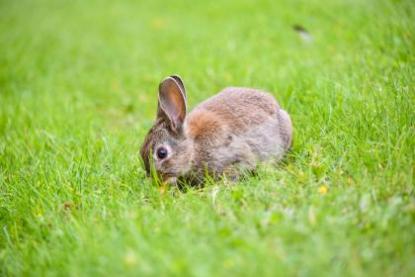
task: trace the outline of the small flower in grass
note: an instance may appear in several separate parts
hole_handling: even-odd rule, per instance
[[[166,23],[163,18],[154,18],[151,22],[151,24],[152,28],[158,30],[163,29],[166,25]]]
[[[234,264],[233,260],[229,259],[225,260],[224,260],[223,264],[225,268],[230,268],[234,266]]]
[[[167,191],[168,189],[168,184],[167,184],[163,182],[162,185],[161,183],[158,189],[160,194],[164,195]]]
[[[125,255],[124,258],[124,263],[128,266],[133,266],[137,264],[137,257],[134,251],[130,249],[129,249]]]
[[[318,188],[318,193],[319,191],[320,195],[324,195],[327,194],[328,190],[328,187],[326,185],[322,185]]]

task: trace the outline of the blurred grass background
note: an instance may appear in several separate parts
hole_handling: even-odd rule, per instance
[[[411,276],[415,271],[415,208],[414,179],[415,133],[414,90],[415,4],[412,0],[392,1],[244,1],[3,1],[0,6],[0,274],[5,275],[193,275],[200,276],[223,275],[362,275]],[[294,149],[279,168],[261,168],[258,175],[232,186],[222,183],[212,184],[183,193],[173,188],[163,194],[146,179],[138,157],[139,146],[155,116],[157,88],[160,79],[173,73],[181,75],[186,84],[190,107],[230,85],[254,87],[272,91],[284,108],[290,112],[295,126]],[[304,26],[313,40],[303,40],[293,25]]]

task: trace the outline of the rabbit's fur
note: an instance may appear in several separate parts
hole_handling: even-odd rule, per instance
[[[242,170],[253,170],[258,162],[278,161],[291,146],[292,136],[292,126],[289,114],[280,108],[276,100],[268,93],[254,89],[233,87],[227,88],[195,107],[190,113],[186,114],[186,93],[182,80],[177,76],[169,76],[160,83],[157,118],[155,123],[148,133],[141,148],[141,155],[148,175],[152,170],[164,181],[174,181],[178,178],[194,184],[203,182],[205,176],[209,175],[215,178],[225,175],[232,178],[237,178]],[[166,157],[160,158],[157,151],[167,153]]]

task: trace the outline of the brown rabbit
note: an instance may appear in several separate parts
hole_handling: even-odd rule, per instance
[[[155,172],[164,181],[174,183],[179,179],[194,184],[200,184],[207,175],[217,178],[224,175],[236,179],[242,171],[254,169],[258,162],[271,161],[278,161],[291,146],[292,136],[292,124],[288,113],[280,108],[274,97],[267,93],[255,89],[230,87],[226,88],[216,95],[204,101],[187,114],[186,93],[182,80],[177,76],[169,76],[159,84],[158,109],[156,122],[147,135],[140,151],[147,173]]]

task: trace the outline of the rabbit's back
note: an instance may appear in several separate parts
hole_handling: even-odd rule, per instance
[[[289,146],[291,139],[291,122],[287,113],[281,109],[273,96],[268,93],[254,89],[246,88],[237,88],[231,87],[223,90],[219,93],[196,106],[186,119],[185,131],[190,139],[194,140],[197,156],[195,160],[217,169],[224,169],[231,164],[238,163],[249,165],[254,164],[259,160],[267,160],[271,158],[279,159]]]
[[[223,90],[214,96],[199,104],[194,110],[194,112],[206,111],[211,112],[219,116],[224,124],[232,125],[235,131],[244,131],[252,125],[256,125],[260,123],[269,116],[274,116],[279,109],[279,106],[274,97],[267,93],[255,89],[231,87]]]

